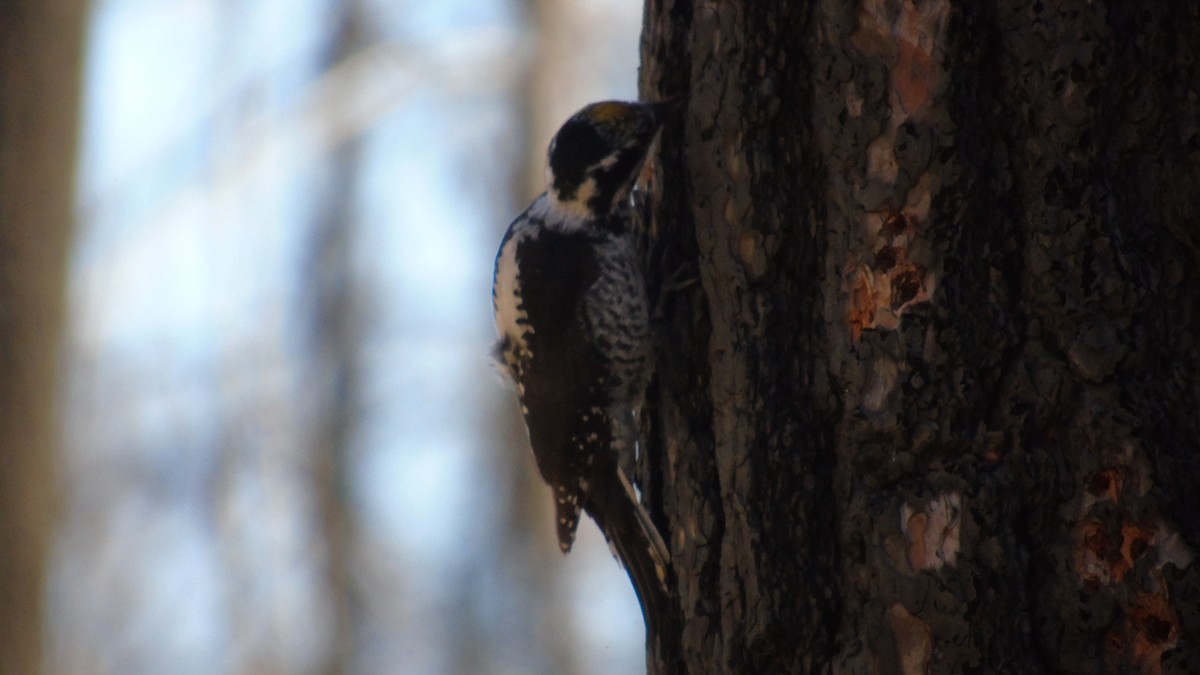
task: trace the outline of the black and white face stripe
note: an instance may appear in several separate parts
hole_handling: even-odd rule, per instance
[[[575,198],[588,170],[606,158],[613,149],[600,135],[595,125],[577,115],[564,124],[554,138],[550,147],[548,162],[553,180],[551,187],[558,195],[560,200],[571,200]]]
[[[605,102],[586,107],[566,122],[550,144],[548,155],[548,188],[559,202],[575,203],[595,214],[607,213],[612,205],[629,187],[659,125],[656,108],[649,104]]]

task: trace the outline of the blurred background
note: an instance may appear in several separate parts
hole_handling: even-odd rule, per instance
[[[642,6],[633,0],[97,0],[90,9],[86,34],[75,238],[72,248],[60,473],[66,502],[56,530],[49,584],[48,658],[51,672],[72,674],[311,673],[632,673],[644,669],[641,616],[631,587],[589,520],[572,555],[564,559],[555,546],[548,491],[537,478],[513,394],[490,366],[490,285],[494,252],[507,223],[540,191],[545,147],[560,122],[588,101],[635,97]]]

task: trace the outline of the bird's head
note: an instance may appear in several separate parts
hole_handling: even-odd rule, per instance
[[[560,205],[570,211],[601,215],[605,214],[620,200],[626,197],[666,112],[675,106],[674,102],[652,104],[606,101],[588,105],[571,117],[558,131],[549,145],[547,168],[547,189],[551,197]]]

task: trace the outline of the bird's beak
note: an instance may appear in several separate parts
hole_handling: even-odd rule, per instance
[[[675,115],[683,109],[688,99],[688,94],[681,94],[656,102],[646,104],[651,108],[656,124],[661,126],[665,120]]]

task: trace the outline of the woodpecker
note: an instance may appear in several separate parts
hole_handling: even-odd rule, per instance
[[[668,549],[632,487],[629,473],[637,437],[635,411],[640,407],[652,369],[648,300],[638,249],[630,192],[664,116],[675,103],[644,104],[608,101],[588,105],[565,122],[549,144],[545,191],[509,227],[500,244],[494,267],[493,306],[498,333],[497,358],[515,383],[539,473],[550,486],[555,505],[558,542],[564,555],[572,548],[581,509],[594,519],[632,579],[649,626],[666,589]]]

